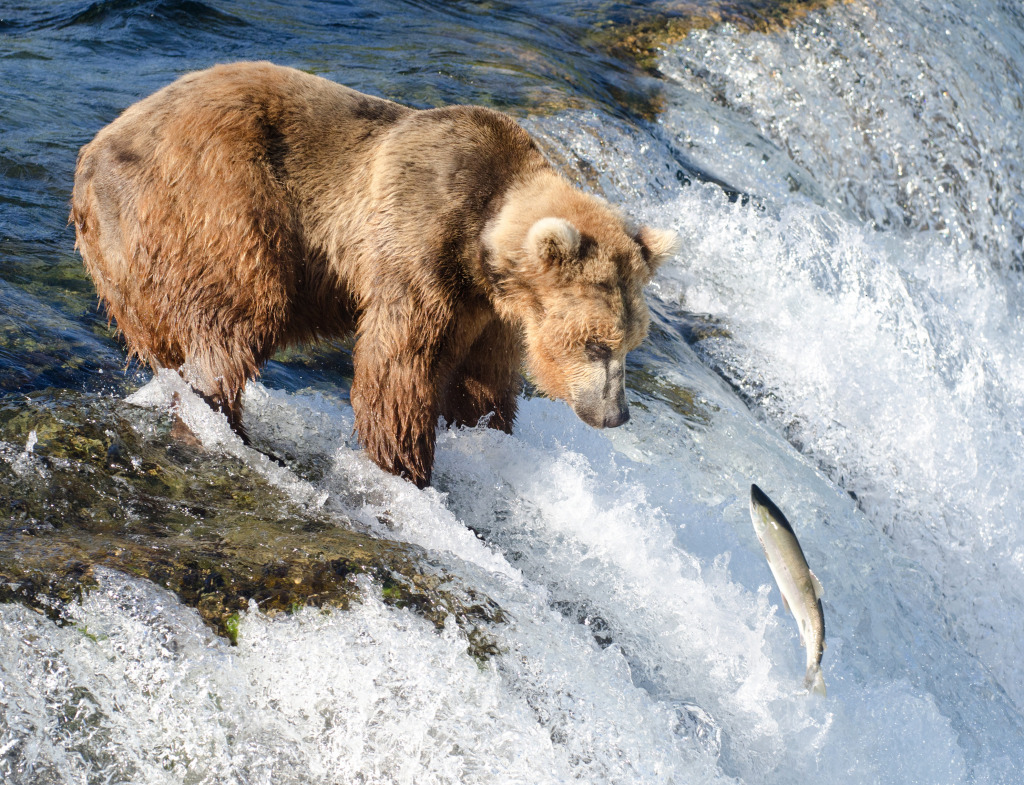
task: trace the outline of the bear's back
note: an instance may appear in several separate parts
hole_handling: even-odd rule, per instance
[[[345,158],[351,169],[353,156],[370,149],[374,138],[413,110],[390,101],[366,95],[326,79],[294,69],[264,62],[225,64],[189,74],[135,104],[104,129],[82,151],[83,158],[112,156],[115,164],[142,166],[189,160],[219,152],[235,167],[256,159],[266,160],[278,170],[274,174],[284,180],[291,171]],[[81,174],[91,176],[90,166]],[[132,172],[119,171],[121,177]]]

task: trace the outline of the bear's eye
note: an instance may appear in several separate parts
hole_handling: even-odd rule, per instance
[[[596,362],[608,360],[612,354],[611,348],[607,345],[598,341],[588,341],[585,346],[585,354],[590,361]]]

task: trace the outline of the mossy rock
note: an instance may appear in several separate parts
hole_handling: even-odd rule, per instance
[[[592,31],[591,38],[596,46],[622,59],[632,61],[645,70],[655,72],[658,49],[679,42],[692,32],[728,22],[737,26],[740,30],[752,32],[769,32],[781,29],[806,16],[809,12],[833,4],[836,0],[700,0],[663,0],[640,7],[621,8],[612,3],[607,16],[608,21]]]
[[[264,613],[291,612],[306,605],[345,609],[362,595],[357,576],[369,576],[387,604],[409,608],[441,627],[450,613],[467,633],[473,655],[484,659],[496,650],[487,626],[502,622],[502,612],[491,600],[457,581],[418,547],[371,536],[339,513],[307,508],[290,500],[242,462],[191,446],[173,436],[170,418],[108,398],[62,391],[0,398],[0,519],[0,601],[18,601],[63,621],[66,606],[96,585],[96,568],[113,569],[149,580],[175,593],[219,634],[237,641],[237,616],[253,600]]]

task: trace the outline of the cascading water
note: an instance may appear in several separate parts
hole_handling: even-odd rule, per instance
[[[622,430],[591,431],[563,403],[525,399],[513,437],[479,428],[440,433],[434,488],[422,491],[373,467],[355,444],[345,391],[313,374],[298,378],[278,363],[246,393],[247,421],[254,440],[292,458],[284,469],[248,448],[172,374],[161,374],[132,395],[101,398],[144,434],[175,403],[223,473],[244,468],[304,515],[353,525],[428,553],[456,592],[474,591],[501,610],[481,625],[489,643],[485,656],[455,613],[438,627],[411,609],[386,603],[388,590],[366,576],[355,580],[361,600],[345,611],[303,608],[270,617],[254,601],[238,620],[237,647],[215,635],[174,595],[138,577],[101,569],[99,587],[68,606],[63,626],[19,604],[0,605],[0,780],[5,782],[528,783],[838,782],[1013,783],[1024,766],[1024,564],[1021,304],[1024,164],[1017,129],[1024,127],[1024,16],[1011,3],[887,1],[830,6],[780,32],[758,35],[720,24],[667,47],[658,57],[665,105],[652,124],[632,123],[601,103],[523,119],[554,161],[640,218],[680,231],[684,251],[652,284],[652,338],[631,357],[628,382],[633,418]],[[802,686],[804,656],[750,525],[746,500],[755,481],[786,511],[825,590],[827,699],[807,695]],[[53,297],[39,332],[70,335],[102,372],[119,361],[110,343]],[[17,482],[50,482],[61,466],[44,461],[45,433],[0,444],[0,463]],[[29,314],[37,290],[5,283],[0,298]],[[728,184],[730,191],[689,177],[695,170]],[[216,36],[236,17],[212,15]],[[234,56],[271,56],[241,47]]]
[[[777,210],[769,220],[751,220],[750,210],[686,206],[680,228],[700,250],[677,270],[687,306],[727,320],[735,340],[709,339],[699,350],[843,488],[854,493],[870,519],[934,579],[955,633],[994,673],[1019,706],[1024,698],[1018,667],[1022,643],[1020,574],[1024,532],[1018,520],[1024,390],[1021,385],[1021,283],[1024,166],[1019,129],[1024,121],[1024,16],[1011,4],[985,3],[969,6],[891,3],[882,8],[843,6],[779,38],[698,35],[666,56],[664,70],[682,89],[716,96],[810,175],[816,193],[829,194],[818,208],[799,198],[778,199],[781,183],[766,182]],[[662,120],[675,145],[687,144],[687,132],[671,112]],[[715,238],[693,217],[710,208],[717,215]]]

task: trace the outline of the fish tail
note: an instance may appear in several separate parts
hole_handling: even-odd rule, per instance
[[[820,666],[813,663],[807,667],[805,678],[805,686],[808,690],[824,697],[826,694],[826,687]]]

